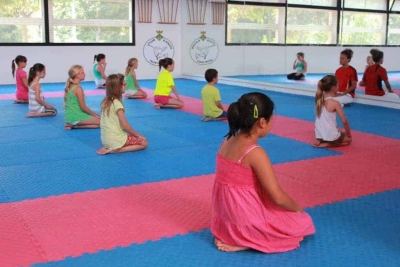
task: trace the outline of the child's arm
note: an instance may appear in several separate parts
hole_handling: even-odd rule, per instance
[[[349,123],[344,113],[343,109],[341,105],[338,101],[335,101],[335,109],[341,119],[343,125],[345,129],[346,135],[351,138],[351,132],[350,128]]]
[[[41,97],[40,95],[41,89],[41,85],[37,83],[38,84],[36,84],[32,87],[35,91],[35,100],[40,104],[45,107],[50,109],[54,107],[44,101]]]
[[[221,101],[217,101],[215,102],[217,107],[224,111],[224,109],[221,103]]]
[[[137,132],[131,127],[126,119],[124,112],[124,108],[123,110],[122,108],[117,110],[117,115],[119,119],[120,124],[123,130],[132,135],[136,137],[140,137],[144,139],[146,139],[145,137],[141,135]]]
[[[101,74],[103,79],[107,79],[107,75],[105,73],[106,63],[104,63],[104,67],[102,64],[98,64],[97,69]]]
[[[173,84],[171,87],[171,88],[173,91],[178,100],[180,100],[180,97],[176,88]]]
[[[267,193],[273,202],[277,205],[287,210],[298,212],[302,212],[302,210],[296,202],[287,194],[282,190],[277,180],[271,163],[266,152],[260,148],[256,148],[247,155],[250,167],[254,170],[259,181],[262,187]]]
[[[23,76],[25,77],[22,77],[22,82],[25,88],[28,90],[29,87],[27,77]]]
[[[393,93],[393,91],[390,84],[388,80],[384,80],[384,82],[386,86],[386,87],[390,93]]]
[[[79,105],[82,111],[93,116],[97,118],[100,118],[100,116],[96,113],[91,110],[91,109],[86,106],[84,94],[82,89],[81,86],[77,86],[74,91],[74,93],[77,97]]]
[[[293,70],[295,70],[297,66],[297,60],[296,58],[293,64]]]
[[[133,70],[132,69],[131,74],[134,80],[134,83],[137,89],[140,90],[141,90],[140,86],[137,80],[135,71]]]

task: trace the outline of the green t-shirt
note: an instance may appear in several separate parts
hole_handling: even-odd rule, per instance
[[[77,85],[72,85],[66,94],[66,97],[64,109],[64,118],[66,123],[72,123],[74,122],[87,120],[93,118],[93,116],[83,111],[80,106],[79,103],[77,96],[74,94],[74,90],[79,86]],[[82,89],[83,93],[84,95],[84,91]]]
[[[123,105],[118,99],[114,99],[110,107],[110,111],[108,116],[106,110],[102,111],[101,114],[100,128],[101,132],[101,140],[104,147],[108,149],[118,149],[124,146],[126,142],[127,138],[127,133],[122,129],[117,113],[118,109],[124,109]]]
[[[134,79],[131,73],[132,72],[129,72],[126,77],[125,80],[126,84],[127,82],[126,89],[127,90],[137,90],[137,88],[135,84]]]
[[[214,86],[210,85],[205,85],[207,86],[204,86],[201,92],[203,107],[204,115],[207,116],[215,118],[219,117],[223,112],[216,104],[217,101],[221,101],[220,93],[218,89]]]

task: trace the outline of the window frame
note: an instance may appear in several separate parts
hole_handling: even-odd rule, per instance
[[[135,32],[136,34],[135,11],[135,6],[136,0],[131,0],[132,24],[132,42],[124,43],[58,43],[50,42],[50,32],[49,13],[50,15],[49,8],[49,0],[43,0],[43,4],[44,28],[43,33],[44,31],[44,42],[38,43],[25,43],[21,42],[13,43],[1,43],[0,41],[0,46],[134,46],[136,45]]]
[[[344,8],[344,0],[337,0],[337,5],[334,7],[326,7],[314,5],[289,4],[287,0],[285,3],[268,3],[252,2],[251,0],[241,1],[226,0],[225,24],[225,46],[295,46],[311,46],[332,47],[343,46],[341,42],[342,26],[342,16],[343,12],[355,12],[381,14],[386,14],[386,23],[385,27],[386,31],[384,44],[380,45],[343,45],[347,47],[400,47],[400,44],[396,45],[388,45],[389,29],[389,19],[391,14],[400,14],[400,11],[390,11],[396,2],[400,2],[400,0],[394,0],[392,4],[390,4],[390,0],[386,0],[386,10],[377,10],[353,8]],[[285,40],[285,44],[263,43],[229,43],[227,34],[228,28],[228,5],[237,5],[242,6],[246,5],[257,6],[274,6],[285,7],[284,32]],[[287,18],[288,8],[304,8],[308,9],[331,10],[337,11],[336,44],[300,44],[289,44],[286,42],[287,34]]]

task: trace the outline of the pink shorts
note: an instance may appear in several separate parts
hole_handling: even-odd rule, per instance
[[[155,95],[154,98],[155,103],[162,104],[160,105],[164,105],[168,104],[169,100],[173,97],[169,96],[167,96]]]

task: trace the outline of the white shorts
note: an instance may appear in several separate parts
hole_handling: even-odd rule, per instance
[[[346,104],[349,104],[353,102],[353,99],[351,95],[350,94],[346,94],[346,95],[339,96],[332,98],[335,100],[339,102],[342,106]]]
[[[104,86],[106,82],[105,79],[101,79],[99,80],[95,79],[95,82],[96,86]]]
[[[131,95],[131,96],[135,95],[138,91],[137,89],[127,89],[125,93],[127,95]]]

